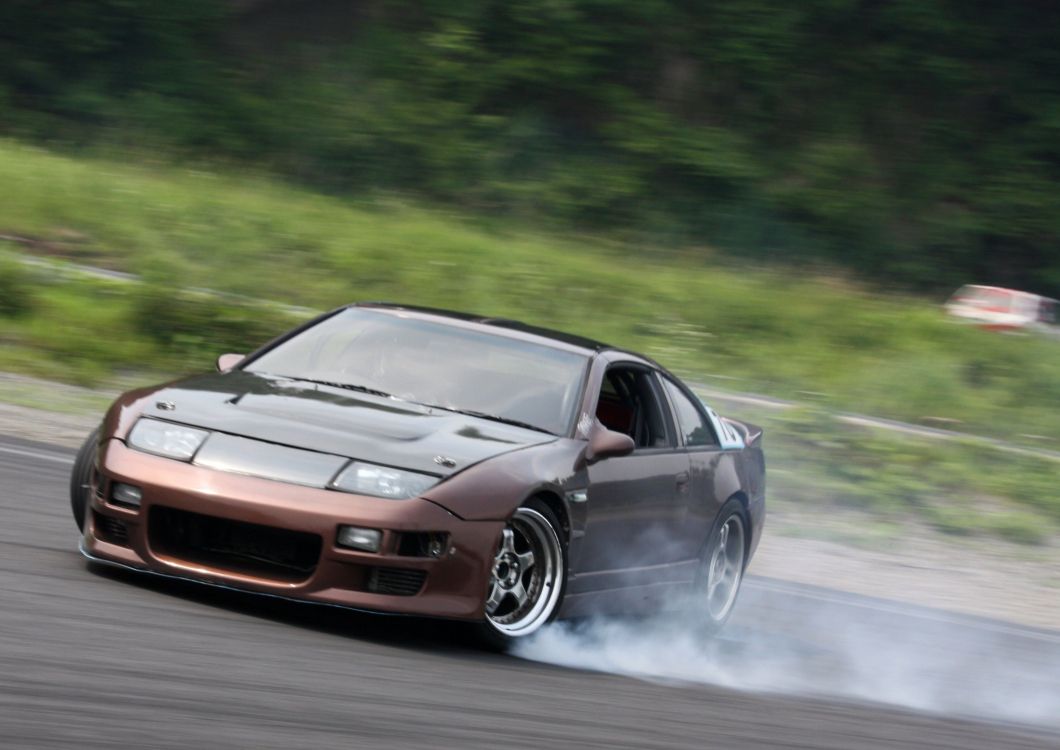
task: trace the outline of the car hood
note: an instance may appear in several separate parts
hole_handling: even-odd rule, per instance
[[[445,477],[483,460],[526,447],[555,441],[554,435],[423,406],[414,403],[280,377],[237,371],[195,377],[162,387],[151,394],[143,415],[257,440],[423,472]]]

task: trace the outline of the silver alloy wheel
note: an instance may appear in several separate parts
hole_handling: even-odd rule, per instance
[[[485,607],[487,622],[503,635],[514,637],[529,635],[547,622],[553,614],[560,597],[564,573],[564,561],[561,543],[555,528],[543,514],[531,507],[520,507],[513,515],[503,530],[499,546],[494,559]]]
[[[732,513],[716,532],[706,576],[706,604],[708,613],[715,622],[723,622],[728,615],[736,599],[742,578],[745,546],[744,524],[739,513]]]

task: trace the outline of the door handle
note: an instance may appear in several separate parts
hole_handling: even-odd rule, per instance
[[[679,491],[687,491],[690,478],[689,472],[683,471],[676,475],[676,485]]]

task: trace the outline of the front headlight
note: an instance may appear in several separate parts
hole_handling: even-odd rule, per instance
[[[418,496],[437,483],[439,478],[430,475],[361,462],[353,461],[342,470],[331,484],[336,489],[357,494],[362,494],[394,499],[406,499]]]
[[[190,461],[200,446],[209,435],[207,431],[149,418],[141,418],[129,433],[127,441],[130,446],[138,450],[183,461]]]

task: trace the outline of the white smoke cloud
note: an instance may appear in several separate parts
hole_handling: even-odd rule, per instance
[[[850,603],[805,598],[768,590],[745,591],[732,620],[722,635],[711,637],[698,632],[691,615],[662,614],[644,619],[597,619],[551,625],[517,648],[517,657],[590,670],[617,673],[654,681],[710,684],[736,690],[794,694],[872,701],[926,711],[1060,727],[1060,636],[975,621],[907,611],[878,610]]]

